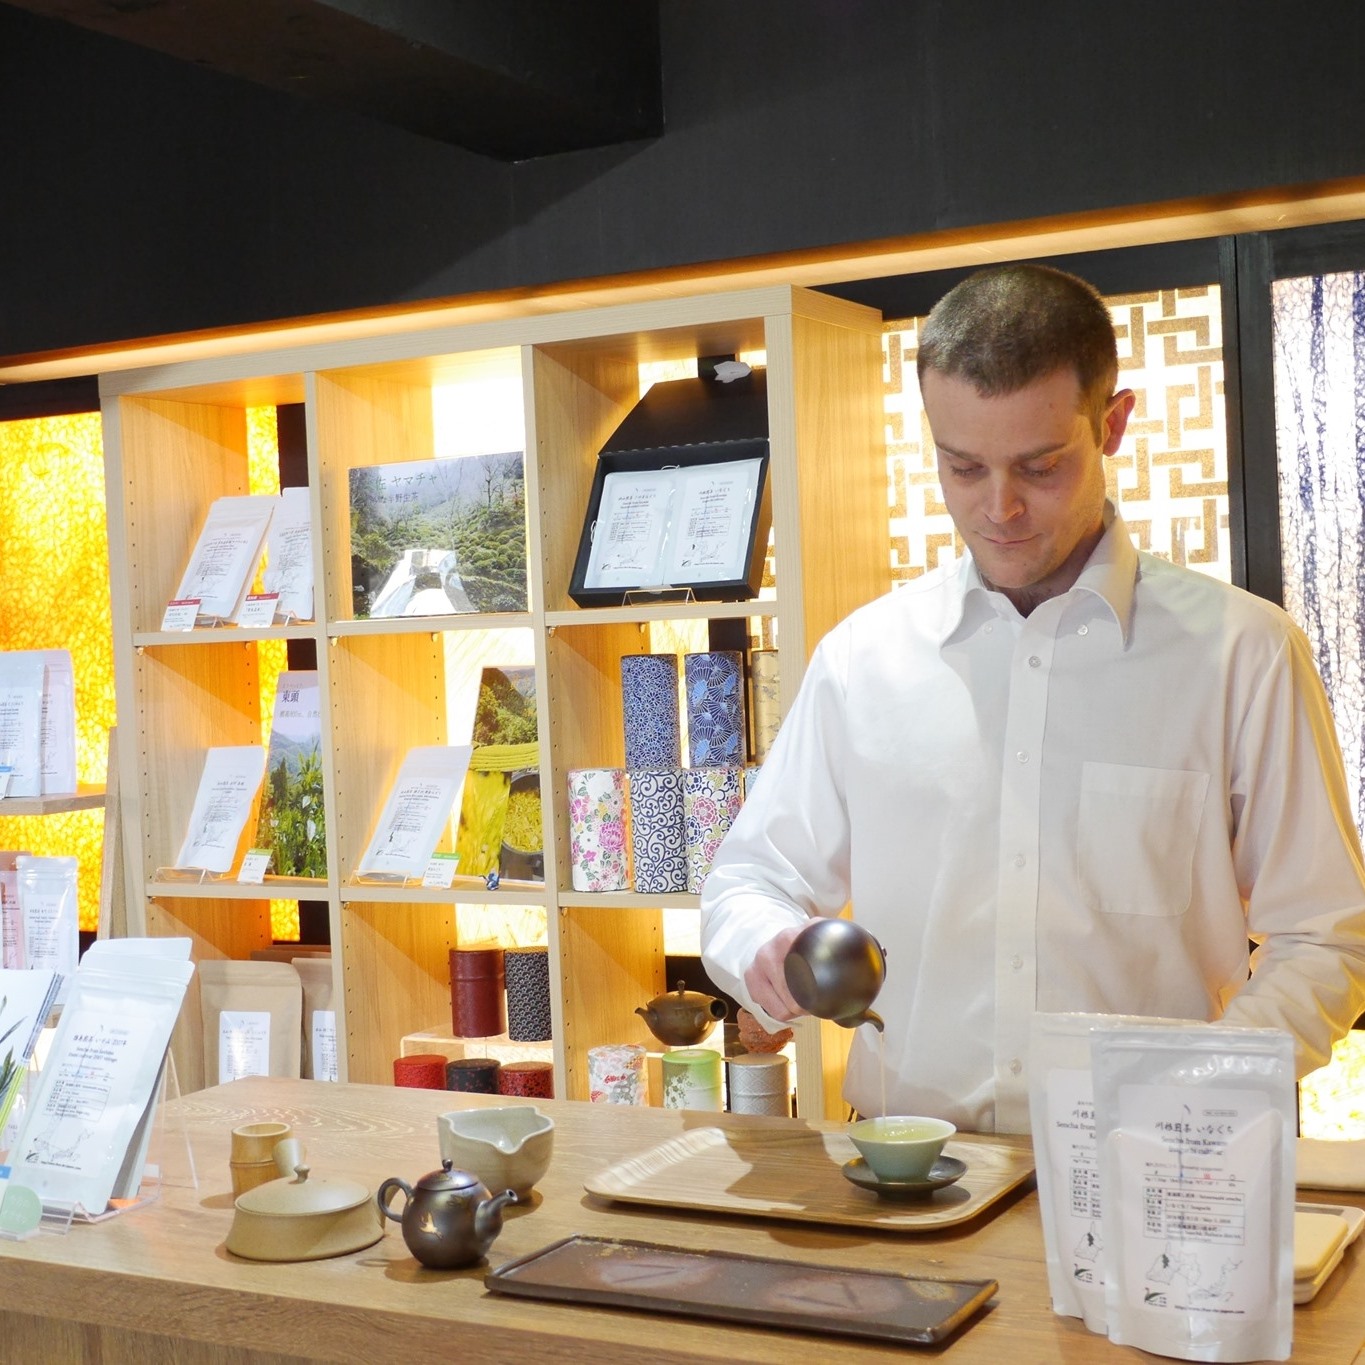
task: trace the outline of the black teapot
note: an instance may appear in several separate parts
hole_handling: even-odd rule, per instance
[[[725,1002],[700,992],[687,990],[684,982],[678,981],[675,990],[656,997],[646,1005],[635,1010],[645,1021],[650,1030],[659,1041],[670,1046],[691,1046],[704,1040],[712,1030],[716,1022],[724,1018],[729,1009]]]
[[[381,1212],[388,1218],[401,1224],[403,1238],[410,1252],[421,1264],[436,1269],[452,1269],[472,1265],[481,1260],[503,1228],[502,1208],[518,1202],[518,1195],[509,1189],[494,1195],[471,1173],[452,1169],[451,1162],[443,1159],[442,1170],[423,1176],[413,1188],[399,1178],[389,1178],[380,1186],[376,1197]],[[389,1206],[394,1193],[401,1190],[407,1199],[400,1215]]]

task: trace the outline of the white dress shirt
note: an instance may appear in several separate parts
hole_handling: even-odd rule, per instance
[[[809,914],[837,914],[845,904],[886,949],[888,978],[874,1007],[884,1020],[888,1112],[937,1114],[970,1131],[1028,1131],[1027,1042],[1033,1011],[1081,1011],[1204,1019],[1289,1029],[1297,1041],[1300,1075],[1327,1060],[1331,1045],[1365,1008],[1365,876],[1329,708],[1304,635],[1275,605],[1134,549],[1122,520],[1108,508],[1109,527],[1073,588],[1022,617],[1005,596],[986,587],[970,558],[925,576],[856,612],[822,640],[752,794],[720,851],[703,893],[702,957],[715,982],[752,1009],[742,978],[762,942]],[[856,1031],[844,1095],[862,1113],[882,1112],[877,1035],[867,1024]]]

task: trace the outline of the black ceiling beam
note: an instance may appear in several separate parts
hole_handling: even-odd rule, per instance
[[[357,113],[500,160],[513,161],[658,136],[663,128],[657,0],[323,0],[7,0],[20,8],[132,43],[228,75]]]

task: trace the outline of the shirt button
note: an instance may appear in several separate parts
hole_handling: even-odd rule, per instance
[[[993,632],[993,624],[986,624],[983,628],[983,634],[989,634]]]
[[[1026,751],[1019,751],[1016,755],[1017,761],[1022,764],[1028,763],[1028,755]]]
[[[1031,668],[1038,668],[1041,664],[1041,660],[1037,655],[1029,657],[1028,663]]]
[[[1084,625],[1079,626],[1077,632],[1079,635],[1084,636],[1088,634],[1088,625]]]
[[[1021,956],[1014,956],[1011,961],[1011,966],[1014,971],[1018,971],[1023,970],[1024,962]]]
[[[1022,1070],[1022,1062],[1017,1058],[1011,1060],[1008,1065],[1008,1069],[1012,1075],[1019,1075]]]
[[[1026,864],[1026,857],[1022,854],[1018,854],[1013,858],[1013,863],[1016,868],[1023,868]]]

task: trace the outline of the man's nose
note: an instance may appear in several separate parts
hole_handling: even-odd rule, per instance
[[[989,520],[997,524],[1002,524],[1019,516],[1024,509],[1024,502],[1011,478],[1003,476],[991,480],[988,487],[985,512]]]

